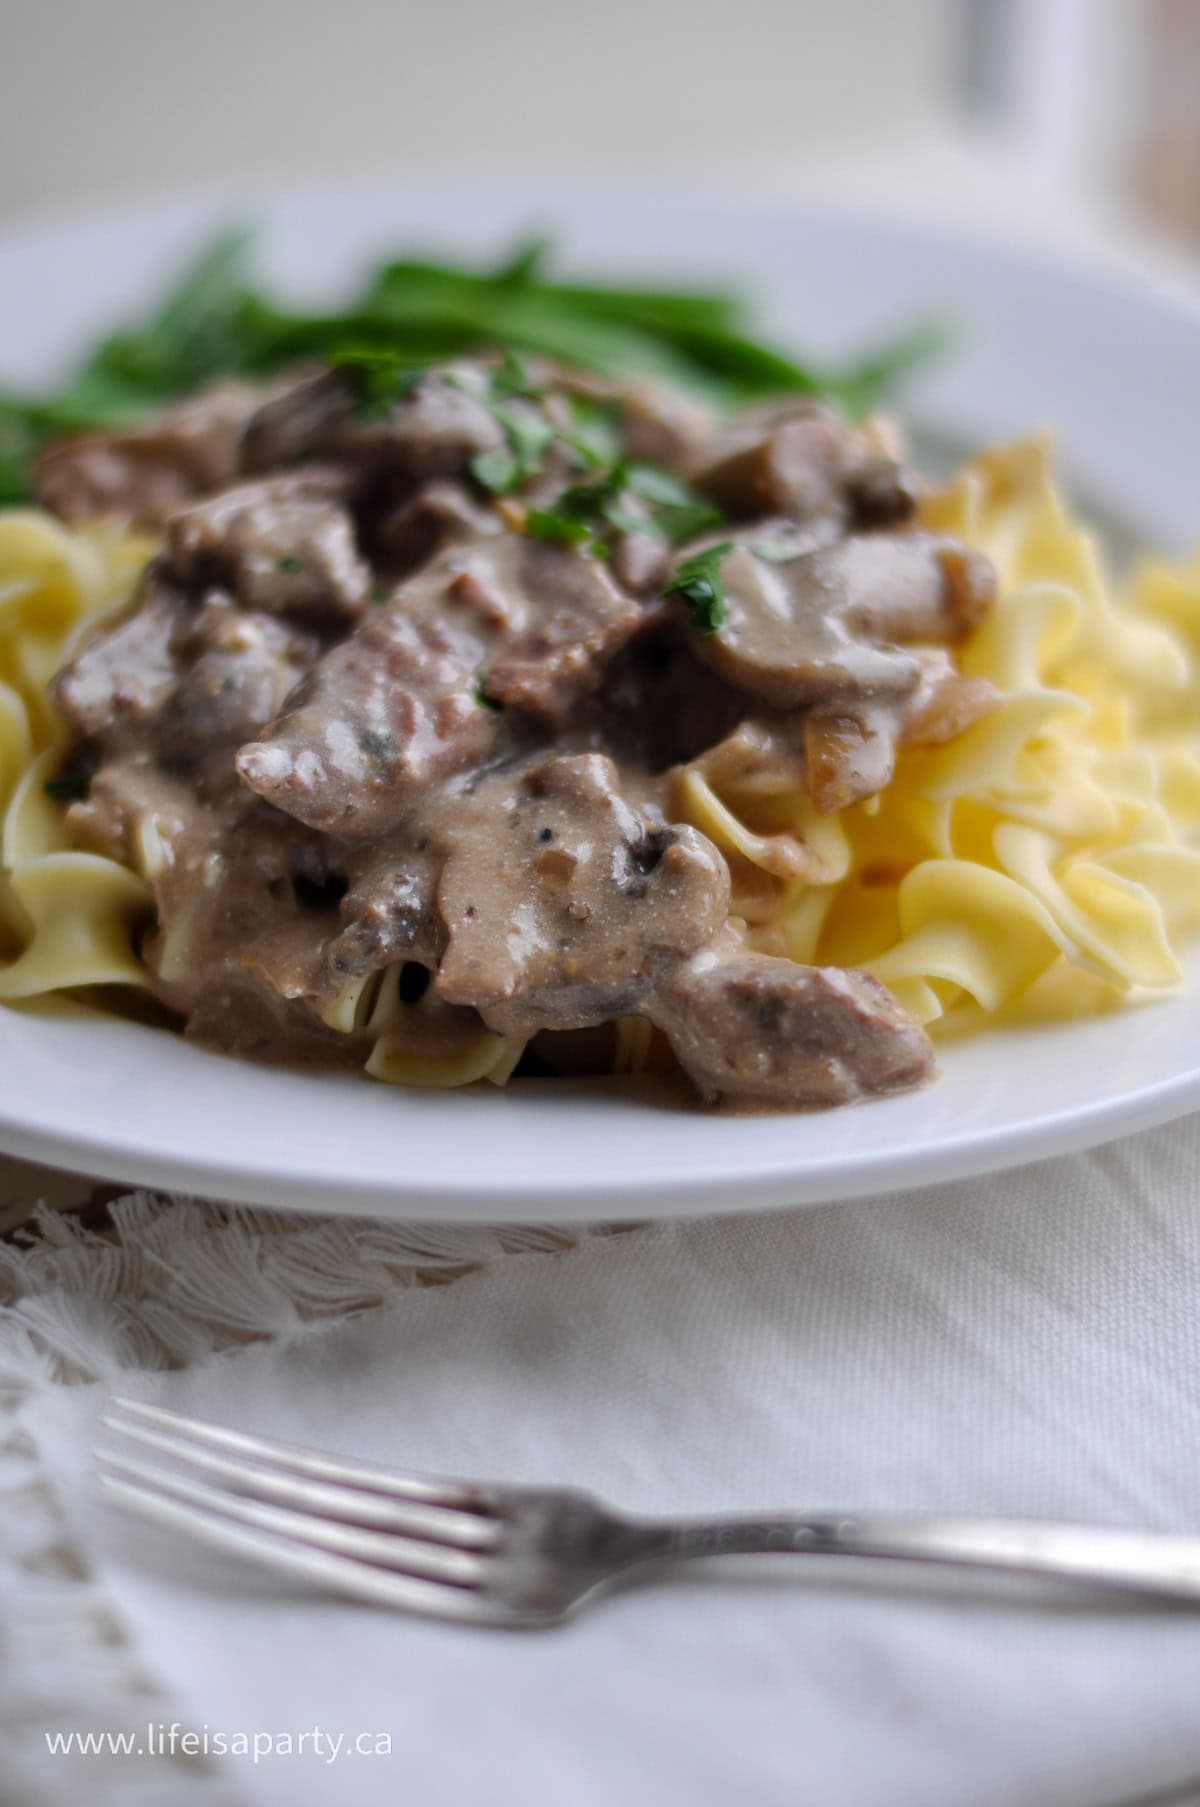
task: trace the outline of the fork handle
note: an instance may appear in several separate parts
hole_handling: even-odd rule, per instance
[[[1060,1523],[897,1514],[824,1514],[817,1516],[713,1519],[645,1525],[646,1541],[640,1554],[647,1558],[677,1559],[740,1553],[784,1553],[894,1559],[946,1566],[1060,1578],[1089,1586],[1127,1590],[1181,1600],[1200,1601],[1200,1536],[1104,1529]]]

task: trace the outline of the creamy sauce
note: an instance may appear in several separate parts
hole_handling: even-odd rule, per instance
[[[714,784],[781,780],[830,810],[882,787],[901,740],[946,738],[993,705],[990,691],[959,676],[948,650],[989,604],[991,572],[959,545],[911,526],[914,483],[873,441],[812,404],[780,404],[719,431],[680,400],[547,370],[521,418],[559,436],[515,491],[494,503],[471,472],[507,444],[483,364],[431,376],[365,421],[339,372],[284,387],[243,423],[231,461],[228,401],[217,409],[209,464],[195,448],[196,402],[174,445],[169,418],[126,459],[127,514],[154,514],[168,478],[151,470],[144,510],[135,491],[153,443],[174,475],[164,557],[148,571],[135,612],[91,642],[56,682],[56,697],[79,739],[73,759],[94,769],[89,795],[67,817],[74,840],[140,867],[155,885],[158,923],[141,948],[155,991],[200,1042],[264,1059],[361,1064],[381,1032],[401,1052],[441,1060],[489,1029],[517,1051],[640,1013],[659,1025],[705,1099],[746,1098],[774,1106],[832,1103],[921,1082],[932,1065],[924,1035],[873,980],[744,952],[729,921],[730,867],[708,839],[671,818],[680,770],[694,760]],[[609,402],[628,457],[650,457],[718,502],[728,523],[695,546],[732,541],[720,564],[720,617],[707,632],[664,587],[679,558],[619,466],[596,516],[569,495],[596,475],[574,470],[564,428],[571,389]],[[58,453],[51,486],[79,501],[101,446]],[[572,543],[535,537],[536,508]]]

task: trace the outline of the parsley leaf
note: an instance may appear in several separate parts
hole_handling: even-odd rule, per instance
[[[515,407],[493,403],[492,412],[506,433],[507,445],[476,454],[469,465],[472,473],[483,487],[496,494],[507,494],[539,471],[543,454],[556,436],[554,428],[541,412],[529,404],[520,403]]]
[[[290,574],[299,574],[305,569],[303,559],[293,554],[287,554],[280,557],[277,561],[277,568],[281,573]]]
[[[486,680],[486,674],[479,672],[476,677],[472,692],[473,698],[478,706],[496,712],[503,712],[505,705],[501,702],[486,695],[484,691],[484,684]]]
[[[539,401],[546,391],[534,383],[524,358],[511,347],[506,349],[500,364],[491,372],[490,385],[493,397],[499,399],[516,396]]]
[[[584,545],[593,538],[593,529],[586,520],[568,513],[548,510],[528,509],[525,518],[525,531],[536,539],[555,541],[570,545]]]
[[[423,367],[417,366],[393,351],[369,345],[355,346],[338,347],[332,354],[330,362],[352,373],[356,387],[355,415],[359,420],[367,422],[385,417],[396,403],[410,395],[427,373]]]
[[[615,403],[574,395],[567,398],[572,420],[572,430],[563,434],[563,438],[582,466],[596,469],[617,463],[620,456],[620,442]]]
[[[491,450],[475,454],[470,461],[470,472],[484,488],[495,494],[506,494],[517,486],[521,479],[518,461],[508,447],[498,447]]]
[[[726,596],[720,569],[721,560],[734,549],[732,541],[725,541],[703,549],[680,563],[672,579],[663,589],[663,596],[678,594],[688,608],[693,624],[704,638],[712,637],[724,621],[726,612]]]
[[[715,505],[697,498],[684,502],[659,505],[654,511],[653,519],[665,538],[673,544],[678,544],[720,525],[725,517]]]

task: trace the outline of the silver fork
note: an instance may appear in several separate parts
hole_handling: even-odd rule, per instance
[[[910,1514],[840,1513],[681,1520],[638,1519],[619,1514],[583,1492],[441,1479],[376,1467],[248,1435],[131,1400],[116,1399],[105,1427],[155,1453],[152,1461],[98,1450],[101,1483],[110,1497],[140,1514],[273,1569],[285,1570],[321,1587],[383,1606],[480,1624],[527,1626],[556,1624],[612,1579],[645,1562],[751,1552],[871,1557],[1062,1579],[1086,1585],[1200,1603],[1200,1538],[1059,1524]]]

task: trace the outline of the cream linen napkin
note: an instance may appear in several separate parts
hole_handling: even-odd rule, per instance
[[[1200,1118],[1104,1150],[976,1183],[786,1215],[673,1225],[586,1240],[564,1253],[509,1254],[451,1285],[396,1292],[382,1308],[314,1326],[282,1321],[277,1336],[169,1373],[135,1372],[146,1317],[125,1316],[123,1349],[102,1302],[76,1299],[74,1333],[58,1333],[57,1364],[94,1372],[104,1344],[114,1387],[233,1425],[417,1469],[535,1482],[576,1482],[634,1510],[893,1507],[1071,1517],[1115,1524],[1200,1529]],[[556,1807],[810,1807],[1102,1807],[1200,1774],[1200,1613],[840,1563],[769,1558],[681,1569],[670,1582],[620,1593],[557,1633],[488,1634],[388,1615],[308,1593],[102,1508],[88,1466],[106,1388],[41,1383],[23,1399],[22,1418],[90,1579],[157,1692],[128,1713],[131,1725],[174,1718],[207,1738],[323,1732],[320,1750],[237,1756],[207,1769],[89,1757],[73,1769],[22,1743],[23,1800],[88,1799],[148,1802],[230,1800],[293,1807],[554,1803]]]

